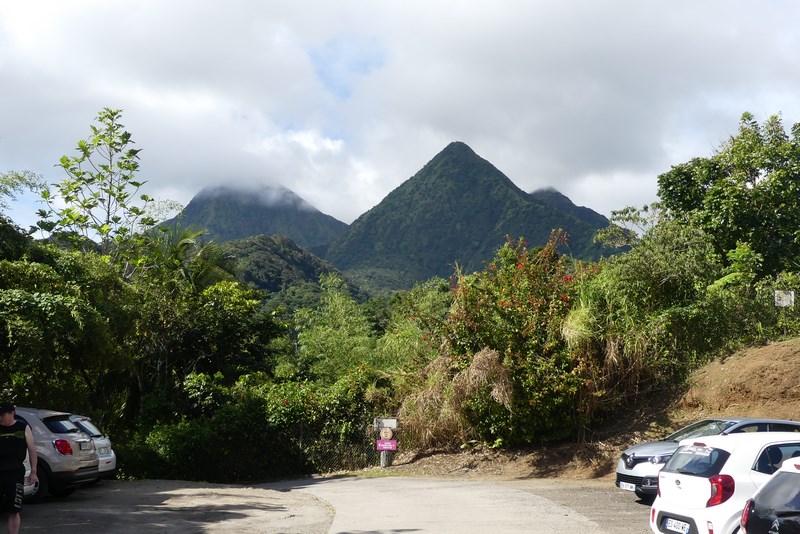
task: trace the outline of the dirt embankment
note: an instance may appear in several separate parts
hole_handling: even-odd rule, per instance
[[[800,338],[741,351],[729,357],[713,361],[697,371],[692,377],[690,389],[675,406],[675,411],[687,418],[697,418],[710,415],[745,416],[800,420]]]
[[[701,418],[719,416],[746,416],[800,420],[800,338],[747,349],[709,363],[696,371],[690,378],[687,391],[676,399],[663,399],[664,404],[631,416],[631,421],[619,421],[598,439],[584,444],[568,444],[525,451],[507,452],[478,447],[457,453],[431,453],[420,455],[410,452],[398,454],[391,469],[394,473],[418,476],[449,476],[508,479],[543,477],[558,477],[574,479],[613,478],[616,462],[620,452],[631,444],[661,437],[684,425]]]

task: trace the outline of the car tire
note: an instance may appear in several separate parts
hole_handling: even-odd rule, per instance
[[[50,485],[49,480],[50,475],[48,470],[44,468],[42,463],[39,463],[37,468],[38,482],[35,491],[24,499],[24,502],[32,504],[40,503],[48,494]]]
[[[656,496],[655,494],[648,494],[643,492],[637,491],[635,493],[642,503],[650,505],[652,505],[655,500]]]

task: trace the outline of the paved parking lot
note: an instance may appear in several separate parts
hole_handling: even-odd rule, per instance
[[[107,481],[78,491],[65,499],[47,499],[42,504],[24,506],[22,532],[101,533],[167,532],[174,533],[300,533],[304,534],[350,532],[481,533],[512,532],[543,533],[576,531],[615,534],[644,534],[649,532],[647,521],[649,506],[636,500],[634,496],[616,489],[606,480],[574,481],[555,479],[522,480],[505,482],[401,477],[332,477],[296,480],[252,486],[230,486],[173,481]]]

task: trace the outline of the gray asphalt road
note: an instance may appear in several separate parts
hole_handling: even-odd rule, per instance
[[[63,499],[47,499],[41,504],[23,506],[22,532],[80,534],[161,532],[173,534],[216,533],[259,534],[393,534],[402,533],[471,534],[556,533],[645,534],[649,532],[648,521],[649,506],[637,501],[633,495],[616,489],[610,481],[573,481],[554,479],[503,481],[393,477],[369,478],[331,477],[299,480],[253,486],[232,486],[175,481],[108,481],[80,490]]]
[[[329,504],[335,513],[329,533],[373,534],[410,532],[419,533],[541,533],[584,532],[618,534],[649,534],[648,520],[649,506],[636,500],[634,496],[616,489],[607,481],[524,480],[509,482],[464,481],[397,477],[375,478],[359,478],[341,477],[287,482],[263,486],[283,491],[308,493]]]

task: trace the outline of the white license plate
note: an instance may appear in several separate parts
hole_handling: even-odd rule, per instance
[[[690,526],[688,523],[669,518],[667,518],[665,522],[665,529],[682,534],[686,534],[689,532]]]
[[[92,444],[89,442],[80,442],[79,446],[80,448],[80,450],[91,450],[92,448]]]
[[[624,490],[633,492],[636,489],[635,484],[624,482],[619,482],[619,487]]]

